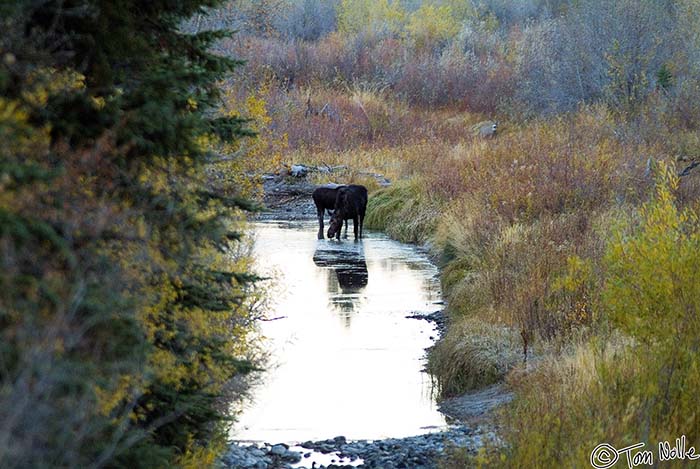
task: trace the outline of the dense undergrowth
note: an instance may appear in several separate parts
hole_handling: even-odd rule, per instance
[[[179,22],[217,2],[2,2],[0,4],[0,320],[0,464],[3,468],[94,467],[212,467],[226,444],[230,402],[241,396],[235,381],[257,366],[251,335],[258,297],[247,247],[242,239],[252,186],[243,185],[242,162],[210,164],[222,148],[254,147],[242,138],[251,134],[238,114],[222,107],[219,83],[238,62],[208,52],[218,33],[190,35],[179,32]]]
[[[698,440],[695,385],[697,379],[698,325],[698,182],[691,177],[678,178],[673,156],[679,153],[676,141],[629,141],[619,137],[630,123],[616,120],[602,108],[585,108],[575,114],[530,124],[477,148],[459,147],[463,160],[449,159],[454,171],[462,173],[462,190],[446,196],[440,187],[442,169],[436,161],[432,169],[372,194],[367,224],[406,242],[428,243],[442,266],[442,283],[453,325],[429,356],[429,367],[443,396],[448,397],[505,379],[517,395],[513,403],[498,413],[506,446],[472,460],[456,451],[445,463],[446,468],[472,464],[518,467],[584,466],[597,443],[644,441],[654,451],[657,443],[685,435],[690,442]]]

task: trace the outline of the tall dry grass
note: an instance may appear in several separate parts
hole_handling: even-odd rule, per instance
[[[644,201],[654,184],[654,167],[661,161],[672,161],[685,140],[675,144],[651,133],[630,137],[640,124],[621,121],[602,107],[586,107],[573,114],[510,127],[495,140],[480,140],[467,137],[456,143],[422,142],[391,148],[343,154],[341,162],[371,167],[401,179],[394,187],[372,194],[368,215],[368,224],[404,241],[429,243],[443,267],[442,281],[453,323],[486,324],[493,328],[491,336],[508,337],[508,354],[479,354],[490,335],[481,327],[454,326],[431,356],[431,367],[444,395],[451,395],[502,378],[518,360],[538,361],[543,355],[561,353],[572,340],[596,335],[604,318],[599,306],[602,274],[600,263],[613,226],[618,220],[631,218],[635,207]],[[690,180],[679,187],[679,194],[689,200],[697,200],[697,186]],[[512,359],[515,350],[520,360]]]

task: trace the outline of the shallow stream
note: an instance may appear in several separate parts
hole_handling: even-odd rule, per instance
[[[405,318],[413,312],[430,313],[440,308],[441,296],[437,269],[418,248],[391,240],[381,233],[367,232],[359,243],[347,238],[339,242],[316,239],[317,226],[315,222],[268,221],[255,224],[255,255],[259,275],[274,278],[267,321],[262,322],[261,329],[270,358],[268,368],[252,391],[253,400],[246,404],[231,434],[233,440],[254,442],[291,443],[331,438],[342,435],[349,439],[377,439],[415,435],[443,428],[446,420],[438,411],[432,395],[430,378],[424,371],[425,349],[434,342],[435,326],[425,321]]]

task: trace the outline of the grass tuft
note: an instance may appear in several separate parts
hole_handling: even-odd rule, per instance
[[[439,208],[421,189],[422,182],[420,178],[414,178],[406,181],[401,181],[395,185],[372,194],[368,203],[367,216],[365,221],[367,228],[382,230],[394,238],[403,242],[414,243],[425,243],[433,231],[439,214]]]
[[[493,384],[503,379],[510,370],[523,360],[517,346],[517,336],[510,328],[499,326],[476,319],[468,319],[453,325],[445,337],[435,345],[429,356],[428,369],[435,378],[439,394],[444,398],[458,395],[466,391]]]

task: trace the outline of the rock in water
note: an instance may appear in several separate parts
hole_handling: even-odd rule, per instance
[[[269,452],[273,455],[281,457],[284,457],[287,453],[287,447],[284,446],[286,445],[281,444],[277,444],[273,446],[272,446]]]

